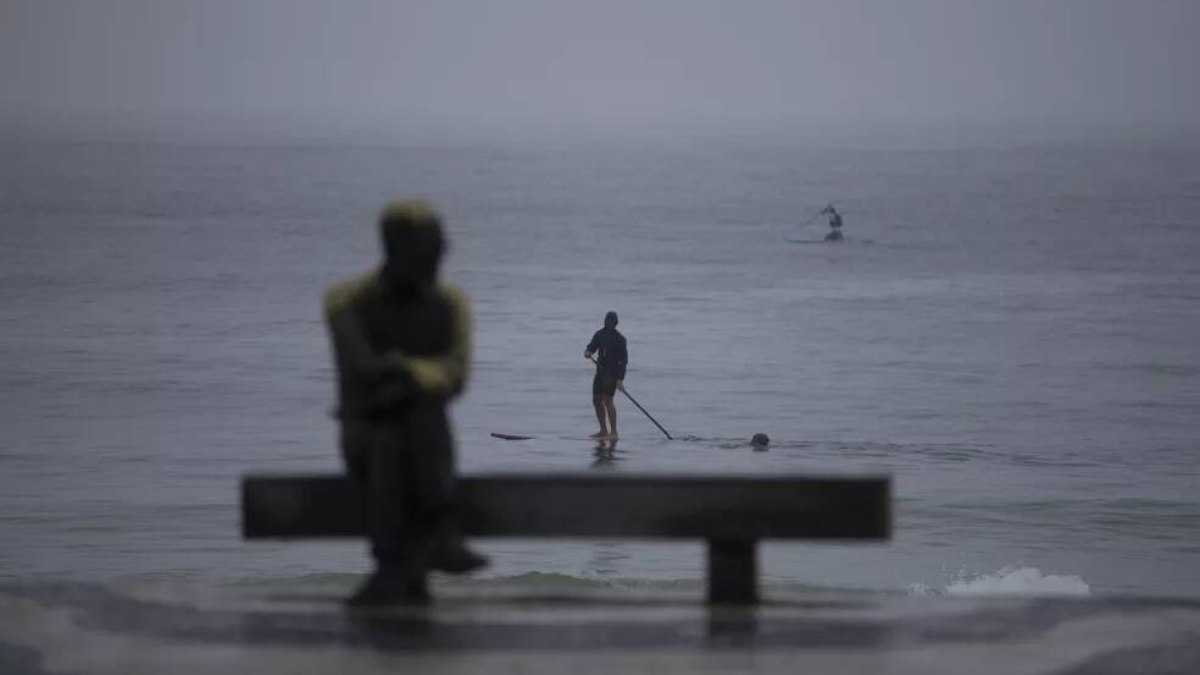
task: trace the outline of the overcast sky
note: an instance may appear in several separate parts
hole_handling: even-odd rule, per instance
[[[857,129],[993,128],[1196,130],[1200,114],[1200,0],[973,1],[969,0],[786,1],[714,0],[0,0],[0,123],[7,135],[37,131],[50,134],[265,135],[410,139],[488,136],[789,132],[807,136]]]

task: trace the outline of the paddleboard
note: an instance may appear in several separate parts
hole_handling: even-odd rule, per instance
[[[521,441],[532,440],[539,437],[525,435],[495,432],[491,432],[490,436],[498,439],[510,441]],[[586,437],[576,436],[558,435],[549,437],[569,441],[598,442],[611,442],[611,439],[602,439],[590,436]],[[546,435],[540,438],[547,438]]]
[[[513,441],[530,440],[535,437],[520,435],[492,432],[490,436],[500,439]]]
[[[868,245],[876,243],[874,239],[848,239],[844,237],[838,240],[814,239],[795,239],[789,238],[784,240],[789,243],[806,244],[846,243],[847,245],[856,244]]]

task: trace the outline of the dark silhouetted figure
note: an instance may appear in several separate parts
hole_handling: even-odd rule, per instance
[[[426,577],[429,569],[461,574],[486,565],[486,560],[465,547],[454,521],[454,446],[445,406],[463,390],[468,374],[470,351],[470,315],[465,295],[453,285],[437,283],[437,272],[444,245],[440,216],[428,204],[414,201],[390,204],[379,218],[385,258],[382,267],[358,278],[332,287],[325,296],[325,313],[331,334],[338,377],[341,449],[349,474],[361,484],[366,498],[371,552],[376,564],[375,572],[347,602],[352,606],[423,604],[430,600]]]
[[[617,415],[613,398],[617,389],[623,389],[623,380],[625,376],[628,357],[625,338],[616,329],[618,317],[615,311],[608,311],[604,319],[604,327],[596,332],[585,349],[584,356],[590,360],[595,353],[596,372],[593,382],[593,404],[599,424],[599,431],[591,435],[594,439],[618,440]]]
[[[841,230],[843,223],[841,214],[831,204],[822,211],[830,216],[828,221],[830,230],[825,237],[825,241],[843,241],[843,234]]]
[[[754,449],[766,449],[770,442],[769,438],[766,433],[759,432],[752,435],[751,444]]]

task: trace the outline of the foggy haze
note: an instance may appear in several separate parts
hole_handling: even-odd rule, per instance
[[[964,0],[905,2],[565,1],[443,2],[271,0],[235,1],[106,0],[62,2],[4,0],[0,7],[0,121],[2,136],[194,139],[310,138],[403,141],[451,138],[566,138],[610,135],[789,134],[802,138],[873,132],[984,132],[1042,134],[1105,132],[1196,134],[1200,95],[1192,70],[1199,61],[1200,3],[1185,1],[968,2]]]

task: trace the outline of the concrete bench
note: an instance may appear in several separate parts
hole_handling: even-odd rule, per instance
[[[497,474],[461,476],[457,487],[462,530],[470,536],[515,538],[702,539],[708,543],[708,601],[731,603],[757,603],[757,541],[765,539],[798,539],[832,541],[876,541],[890,538],[890,479],[885,476],[858,477],[653,475],[571,474]],[[242,534],[249,539],[363,537],[366,533],[365,501],[359,488],[344,476],[294,475],[253,475],[242,478]]]

